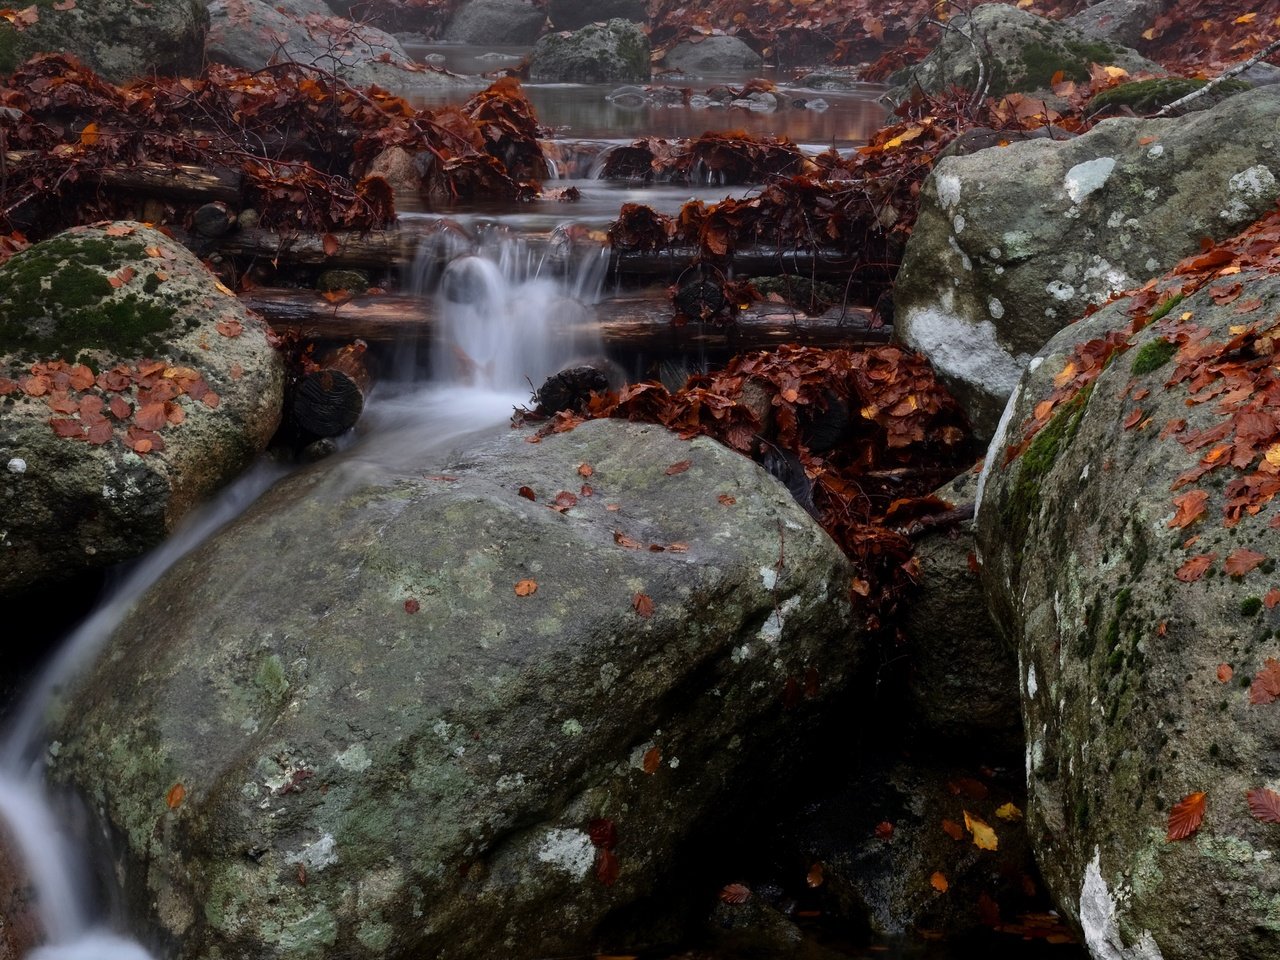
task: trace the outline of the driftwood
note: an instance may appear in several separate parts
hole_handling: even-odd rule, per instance
[[[849,307],[842,316],[837,309],[816,317],[805,317],[778,303],[753,304],[729,326],[705,324],[672,325],[672,305],[661,296],[610,299],[591,308],[606,348],[667,353],[700,348],[739,351],[770,348],[785,343],[830,347],[886,342],[890,328],[872,329],[869,308]],[[335,306],[312,291],[259,288],[242,295],[245,305],[263,315],[277,331],[294,333],[310,339],[346,342],[358,338],[373,344],[434,336],[437,315],[434,300],[402,295],[359,296]]]
[[[188,165],[173,165],[150,162],[139,162],[125,167],[107,168],[97,173],[89,172],[86,176],[114,189],[132,193],[177,200],[222,201],[239,207],[241,200],[241,177],[238,171],[212,169]]]
[[[320,438],[338,436],[355,425],[363,410],[365,398],[372,380],[364,355],[368,345],[363,340],[356,341],[329,352],[319,360],[319,368],[303,376],[294,387],[290,409],[295,424],[308,436]]]

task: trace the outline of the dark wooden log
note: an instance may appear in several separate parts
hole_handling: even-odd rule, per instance
[[[107,168],[96,174],[97,178],[103,185],[127,192],[176,200],[194,200],[223,201],[237,208],[241,205],[241,176],[239,171],[185,165],[141,162],[125,166]]]
[[[324,233],[282,233],[258,228],[237,231],[209,244],[205,252],[246,259],[263,259],[290,265],[312,265],[386,268],[407,262],[413,255],[415,238],[396,229],[363,233],[351,231],[336,231],[329,235],[338,241],[335,248],[331,240],[327,248]]]
[[[364,408],[364,399],[371,383],[371,377],[364,355],[368,345],[360,339],[330,352],[320,359],[319,368],[307,374],[298,381],[294,389],[290,408],[294,422],[307,436],[319,438],[336,437],[355,425]]]
[[[730,325],[693,324],[674,326],[672,305],[661,294],[611,299],[587,309],[593,315],[607,349],[675,353],[702,348],[739,352],[791,343],[823,347],[852,346],[887,342],[891,331],[887,326],[872,330],[869,308],[859,307],[831,311],[816,317],[805,317],[778,303],[754,303]],[[311,339],[346,342],[358,337],[372,344],[434,336],[436,320],[435,305],[431,300],[403,295],[358,296],[336,306],[309,290],[258,288],[242,296],[245,305],[263,315],[279,333],[292,333]]]

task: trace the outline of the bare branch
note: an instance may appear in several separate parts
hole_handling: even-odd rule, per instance
[[[1171,116],[1175,111],[1198,98],[1204,96],[1228,79],[1241,73],[1259,62],[1280,48],[1280,38],[1276,38],[1266,47],[1250,58],[1230,68],[1203,86],[1187,95],[1166,105],[1153,116],[1158,117]]]

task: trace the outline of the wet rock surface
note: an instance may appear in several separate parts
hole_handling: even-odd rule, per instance
[[[531,79],[567,82],[647,81],[650,77],[649,42],[641,28],[628,20],[616,18],[602,24],[592,23],[570,34],[557,33],[542,36],[531,54],[529,71]]]

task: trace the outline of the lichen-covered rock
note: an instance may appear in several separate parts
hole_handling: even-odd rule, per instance
[[[1012,646],[1000,634],[989,613],[976,562],[973,520],[968,518],[950,528],[926,534],[916,541],[916,554],[921,570],[921,586],[905,610],[902,631],[908,641],[910,721],[915,731],[933,743],[981,744],[985,750],[1020,753],[1022,737],[1016,656]],[[969,470],[934,493],[955,508],[973,507],[979,474]]]
[[[17,65],[38,52],[71,53],[109,82],[122,83],[144,74],[195,75],[202,69],[204,41],[209,22],[204,0],[173,0],[144,4],[129,0],[96,0],[69,5],[52,0],[33,0],[37,21],[19,32],[8,22],[0,19],[0,76],[13,71]]]
[[[206,50],[209,60],[248,70],[259,70],[271,63],[291,61],[329,71],[356,86],[377,85],[397,91],[460,88],[471,84],[462,77],[414,65],[395,36],[370,25],[353,22],[312,9],[309,0],[294,0],[284,5],[265,0],[208,0],[210,26]]]
[[[158,232],[133,222],[71,229],[10,258],[0,272],[0,454],[0,595],[7,595],[87,569],[105,567],[136,556],[158,543],[193,506],[245,467],[266,445],[280,420],[283,362],[266,340],[267,328],[189,252]]]
[[[647,4],[642,0],[550,0],[548,10],[552,23],[557,30],[576,30],[590,23],[618,18],[644,24],[648,18]]]
[[[612,910],[652,895],[691,831],[750,775],[778,776],[776,763],[811,738],[817,707],[840,691],[862,652],[846,595],[851,571],[833,542],[760,467],[709,440],[680,441],[661,427],[598,420],[532,444],[513,431],[446,465],[414,461],[403,476],[371,475],[363,461],[329,460],[279,485],[234,523],[178,564],[137,604],[55,726],[60,746],[50,775],[79,789],[121,839],[118,869],[138,914],[151,913],[170,957],[307,958],[528,958],[592,952],[592,932]],[[784,693],[807,677],[809,696],[784,706]],[[549,508],[562,490],[578,497],[564,512]],[[582,491],[582,464],[591,464],[591,497]]]
[[[1027,443],[1027,426],[1037,407],[1069,379],[1074,346],[1110,334],[1124,338],[1135,321],[1125,297],[1056,335],[1040,352],[1019,385],[986,461],[989,470],[979,497],[978,530],[986,589],[1001,626],[1018,645],[1029,786],[1029,825],[1039,864],[1059,906],[1081,927],[1093,956],[1139,960],[1219,960],[1280,955],[1280,865],[1274,856],[1277,826],[1251,819],[1245,791],[1280,786],[1280,708],[1250,703],[1249,681],[1280,653],[1280,613],[1265,604],[1280,543],[1267,482],[1275,470],[1265,459],[1274,406],[1248,384],[1266,371],[1272,340],[1248,338],[1237,352],[1245,379],[1230,392],[1180,375],[1247,327],[1271,328],[1280,298],[1280,278],[1246,271],[1176,302],[1183,278],[1172,274],[1162,285],[1171,296],[1143,313],[1168,316],[1127,339],[1132,346],[1109,362],[1090,389],[1056,397],[1046,425]],[[1197,834],[1178,843],[1165,839],[1173,806],[1199,790],[1207,793],[1207,815]],[[1196,447],[1197,431],[1223,428],[1225,438],[1257,436],[1261,449],[1241,462],[1209,443]],[[1203,460],[1224,466],[1190,485],[1177,478]],[[1225,561],[1234,554],[1246,572],[1232,577]],[[1236,497],[1239,523],[1226,526],[1226,511]],[[1187,560],[1214,558],[1202,576]],[[1221,289],[1243,283],[1240,301]],[[1183,516],[1174,498],[1191,497]],[[1257,300],[1258,314],[1237,309]]]
[[[924,186],[920,213],[895,286],[895,334],[926,356],[965,408],[979,436],[990,437],[1005,402],[1030,357],[1060,328],[1118,291],[1141,283],[1199,248],[1202,238],[1227,238],[1268,210],[1280,195],[1274,152],[1280,141],[1280,95],[1268,87],[1234,95],[1211,110],[1179,118],[1148,120],[1117,118],[1101,122],[1087,134],[1067,141],[1039,140],[942,160]]]
[[[1050,88],[1053,76],[1060,71],[1068,79],[1087,81],[1090,63],[1118,66],[1130,72],[1163,72],[1161,67],[1129,48],[1100,39],[1062,21],[1052,21],[1011,5],[992,3],[976,7],[968,17],[952,20],[938,45],[924,61],[894,76],[895,87],[887,94],[890,101],[901,102],[919,91],[933,95],[954,86],[975,90],[981,82],[991,96]]]
[[[529,73],[532,79],[567,82],[647,81],[650,76],[650,49],[648,39],[639,26],[627,20],[615,18],[603,24],[592,23],[572,33],[547,34],[540,38],[531,56]]]
[[[467,0],[452,16],[444,34],[445,41],[464,43],[521,45],[535,43],[546,20],[546,11],[524,0]]]
[[[696,41],[684,41],[675,45],[666,54],[663,60],[663,66],[678,73],[695,76],[715,76],[759,70],[764,62],[759,54],[738,37],[726,35],[705,36]]]
[[[1151,28],[1158,17],[1166,11],[1171,4],[1171,0],[1102,0],[1087,6],[1063,22],[1089,35],[1108,42],[1133,47],[1141,42],[1143,32]]]

